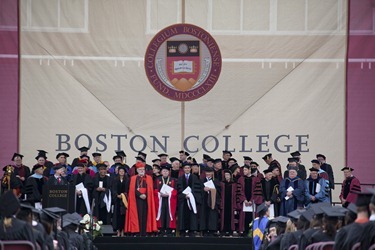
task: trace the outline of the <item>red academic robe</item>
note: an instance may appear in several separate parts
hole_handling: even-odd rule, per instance
[[[172,219],[170,219],[169,228],[171,229],[175,229],[176,227],[176,218],[177,198],[177,193],[176,186],[177,180],[173,178],[171,178],[168,183],[168,185],[174,188],[171,195],[170,200],[170,212],[172,216]],[[162,177],[160,177],[154,180],[154,193],[155,209],[156,215],[158,214],[159,206],[159,205],[162,198],[161,196],[159,200],[159,192],[163,185]],[[157,221],[157,227],[161,229],[161,223],[160,219],[158,220]]]
[[[128,209],[126,214],[125,227],[125,232],[136,233],[140,232],[140,226],[138,222],[138,214],[136,198],[136,181],[137,175],[131,177],[130,182],[128,196]],[[153,183],[152,177],[148,175],[145,175],[147,187],[147,192],[146,192],[148,208],[147,215],[147,223],[146,232],[150,233],[157,231],[156,216],[154,206]]]
[[[353,192],[361,192],[361,188],[359,180],[356,177],[352,176],[343,181],[341,191],[339,198],[341,199],[344,198],[344,194],[345,184],[348,180],[350,183],[350,185],[349,192],[346,198],[346,202],[351,203],[355,203],[357,198],[358,194]]]

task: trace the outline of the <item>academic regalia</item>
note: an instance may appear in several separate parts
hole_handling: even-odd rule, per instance
[[[318,230],[318,231],[314,233],[311,237],[310,242],[312,244],[322,242],[334,241],[335,239],[335,235],[331,236],[332,235],[328,235],[322,230]],[[349,249],[351,249],[350,247]]]
[[[298,231],[291,232],[284,234],[284,236],[282,240],[281,239],[280,250],[288,250],[290,246],[298,244],[298,241],[303,232],[302,230],[298,230]]]
[[[297,249],[305,249],[308,245],[312,244],[311,242],[311,238],[320,228],[318,227],[314,227],[316,228],[310,228],[303,232],[300,237],[298,243],[299,248]]]
[[[14,217],[20,208],[20,204],[18,198],[14,195],[12,191],[6,191],[0,198],[0,240],[23,240],[30,241],[35,247],[36,245],[34,235],[32,231],[32,227],[26,222],[18,219]]]
[[[284,234],[280,234],[282,235],[278,235],[274,240],[269,243],[266,249],[267,250],[279,250],[281,246],[281,242],[284,236]]]
[[[42,200],[43,186],[47,183],[48,179],[47,177],[41,175],[33,174],[27,179],[25,188],[26,200],[30,202],[33,206],[37,202],[41,202]]]
[[[277,167],[279,169],[280,175],[282,174],[281,167],[280,163],[276,160],[274,160],[270,162],[269,167],[270,169],[274,169],[272,168]]]
[[[130,182],[128,196],[128,209],[126,214],[125,225],[125,232],[134,233],[139,233],[143,236],[147,233],[157,232],[156,216],[154,204],[153,187],[152,177],[148,175],[142,177],[138,175],[135,175],[130,178]],[[147,198],[143,201],[140,197],[141,194],[145,194]]]
[[[177,199],[177,179],[170,177],[164,178],[163,176],[159,176],[154,181],[154,196],[157,224],[158,229],[164,231],[172,230],[176,229],[176,221]],[[169,186],[173,188],[173,190],[170,197],[161,197],[160,193],[159,193],[161,189],[164,184]],[[159,213],[159,206],[160,208],[160,216]]]
[[[189,186],[192,191],[192,195],[194,196],[197,207],[197,209],[200,204],[202,199],[202,188],[201,183],[198,177],[193,174],[189,174],[188,180],[186,180],[185,175],[180,176],[177,181],[178,203],[178,217],[179,221],[178,228],[181,231],[189,230],[192,231],[198,231],[198,215],[193,212],[193,210],[190,210],[187,204],[186,194],[181,193]]]
[[[110,175],[113,176],[115,175],[115,169],[117,164],[114,164],[109,168],[108,173],[112,174]],[[130,177],[129,170],[130,172],[130,167],[126,164],[121,164],[122,167],[124,167],[126,175],[129,177]]]
[[[2,178],[1,179],[1,193],[3,193],[7,191],[8,190],[12,190],[15,194],[17,196],[21,195],[21,191],[25,189],[23,187],[23,183],[17,176],[16,178],[16,174],[14,170],[14,167],[9,165],[11,172],[7,172],[7,166],[3,168],[4,174]]]
[[[275,217],[279,216],[280,202],[279,182],[278,182],[277,178],[273,178],[269,181],[265,180],[267,179],[263,179],[261,180],[262,190],[263,202],[270,201],[272,205],[273,203],[274,205],[274,217]]]
[[[123,179],[121,180],[119,176],[113,179],[112,186],[112,197],[113,195],[112,202],[114,203],[114,207],[112,221],[113,230],[115,231],[120,230],[121,232],[124,228],[125,224],[125,219],[127,206],[129,183],[129,177],[125,174]],[[119,195],[123,196],[121,198],[117,197]],[[124,205],[124,201],[125,199],[125,203]]]
[[[297,171],[297,176],[303,180],[306,180],[307,175],[306,170],[304,165],[298,164]],[[284,172],[284,179],[288,177],[288,169],[286,170]],[[288,166],[286,167],[288,168]]]
[[[112,181],[110,177],[106,175],[102,177],[98,175],[94,177],[93,182],[93,197],[95,200],[94,215],[106,225],[110,223],[110,210],[109,213],[107,209],[107,205],[104,201],[106,195],[108,201],[110,197],[110,192]],[[101,181],[103,182],[103,186],[101,187],[105,188],[105,191],[97,191],[98,186],[99,188],[99,182]]]
[[[91,206],[92,197],[93,185],[93,181],[89,174],[84,173],[81,175],[78,173],[73,175],[72,185],[75,187],[77,185],[81,183],[83,183],[84,186],[87,190],[89,202],[90,206]],[[82,195],[77,195],[76,193],[76,206],[75,210],[77,213],[82,214],[82,215],[87,214],[87,209]]]
[[[256,217],[252,225],[252,235],[254,248],[255,250],[259,250],[261,246],[262,242],[264,238],[264,233],[266,229],[269,219],[265,216],[261,217],[263,218]]]
[[[24,177],[24,181],[18,180],[20,181],[22,185],[21,184],[20,189],[19,191],[23,194],[25,190],[24,189],[26,182],[27,178],[31,175],[31,172],[29,167],[24,165],[18,166],[14,165],[14,173],[17,178],[17,176]]]
[[[298,177],[291,179],[288,177],[282,181],[280,187],[280,191],[281,205],[280,214],[285,216],[286,215],[290,212],[294,211],[295,210],[299,207],[303,207],[304,206],[305,196],[305,190],[304,181]],[[285,199],[287,192],[288,187],[292,187],[295,189],[291,192],[293,193],[293,197],[287,200]]]
[[[224,174],[222,169],[218,169],[220,170],[214,170],[214,179],[218,180],[219,182],[223,181],[224,178]]]
[[[96,173],[91,169],[87,168],[86,173],[91,178],[93,179],[96,175]],[[77,169],[73,169],[73,176],[78,174],[78,170]]]
[[[363,231],[367,233],[361,235],[361,236],[359,239],[359,241],[361,245],[361,250],[366,250],[370,248],[374,243],[375,245],[375,221],[370,221],[362,226],[364,227]]]
[[[359,180],[355,177],[354,176],[350,176],[343,181],[341,191],[339,198],[341,199],[345,199],[346,200],[345,204],[342,205],[345,207],[346,207],[350,204],[348,203],[353,203],[356,201],[358,194],[356,193],[361,192],[361,188]]]
[[[307,206],[311,203],[325,202],[328,203],[330,202],[329,195],[326,188],[328,184],[325,179],[319,176],[315,180],[310,177],[305,181],[305,190],[306,204]],[[314,201],[311,200],[311,196],[314,196],[316,200]]]
[[[76,231],[70,228],[64,228],[65,233],[66,232],[69,242],[70,246],[74,248],[72,249],[83,250],[85,249],[84,244],[84,240],[83,236],[75,232]]]
[[[45,167],[43,173],[44,176],[48,178],[51,174],[50,173],[54,166],[54,164],[50,161],[46,160],[44,166]]]
[[[324,163],[321,165],[321,169],[325,171],[328,175],[329,181],[330,189],[334,189],[335,188],[334,181],[334,177],[333,170],[331,165],[326,163]]]
[[[214,198],[212,197],[213,193],[212,191],[204,192],[206,191],[202,190],[202,201],[200,217],[200,230],[204,232],[211,231],[211,234],[214,230],[216,232],[218,229],[219,211],[220,207],[221,189],[220,183],[218,180],[210,179],[213,181],[216,190],[214,190],[215,194]],[[204,183],[208,181],[210,181],[206,178],[202,180],[201,179],[202,185],[202,187],[204,187]],[[215,203],[213,205],[213,198]]]
[[[367,224],[354,222],[342,228],[346,231],[346,237],[340,239],[337,237],[333,240],[338,241],[338,245],[342,246],[342,249],[352,249],[355,243],[360,242],[362,235],[370,236],[368,234],[372,231],[365,231],[365,225]],[[342,237],[342,232],[341,235]]]
[[[241,186],[242,192],[245,199],[241,202],[240,201],[239,214],[239,232],[243,232],[247,235],[249,231],[249,224],[253,220],[253,213],[251,212],[243,212],[243,202],[246,200],[253,203],[256,210],[256,206],[262,203],[263,201],[262,192],[262,188],[260,180],[258,177],[251,175],[250,177],[246,176],[239,178],[238,182]],[[255,218],[257,216],[255,215],[254,215]]]
[[[237,205],[237,198],[236,194],[237,188],[237,183],[233,182],[234,181],[226,182],[228,181],[224,181],[222,182],[221,183],[221,211],[220,215],[221,219],[221,224],[220,231],[225,232],[230,232],[235,231],[235,218],[234,211],[236,211],[238,206]]]
[[[78,163],[82,160],[81,157],[76,157],[78,158],[74,158],[71,165],[73,169],[78,165]],[[89,160],[88,159],[87,167],[90,168],[88,167],[92,166],[92,162]]]

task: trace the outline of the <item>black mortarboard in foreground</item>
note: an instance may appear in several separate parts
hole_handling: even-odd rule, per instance
[[[303,217],[308,221],[311,221],[314,215],[314,211],[311,209],[309,209],[305,211],[300,215]]]
[[[287,159],[289,163],[290,162],[298,162],[299,160],[299,159],[292,157]]]
[[[357,207],[365,207],[363,206],[367,207],[370,204],[372,196],[372,193],[366,192],[360,192],[362,193],[358,193],[357,199],[355,203]]]
[[[11,217],[15,214],[16,214],[20,207],[20,205],[19,201],[12,191],[11,190],[6,192],[0,197],[0,215],[4,217]]]
[[[144,158],[140,156],[137,156],[135,157],[137,161],[138,160],[145,163],[145,159]]]
[[[264,203],[263,203],[261,204],[257,207],[256,213],[257,211],[257,213],[266,212],[268,210],[268,206]]]
[[[331,207],[330,206],[328,207],[322,207],[323,212],[326,217],[334,217],[332,218],[339,217],[344,217],[346,213],[339,209],[341,208],[335,206]]]
[[[243,156],[244,160],[247,160],[252,161],[252,158],[248,156]]]
[[[144,161],[146,159],[147,155],[147,154],[141,151],[139,151],[138,154],[138,156],[140,156],[144,158]]]
[[[301,215],[305,210],[301,210],[297,209],[287,214],[287,216],[295,220],[298,220],[299,219]]]

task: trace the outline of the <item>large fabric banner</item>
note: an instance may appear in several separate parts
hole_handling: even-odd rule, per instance
[[[348,0],[185,0],[138,0],[109,1],[94,0],[64,1],[22,0],[20,4],[21,42],[20,153],[25,154],[25,164],[33,165],[37,149],[43,149],[49,152],[49,158],[53,160],[57,152],[65,151],[75,158],[78,154],[77,147],[90,146],[90,152],[102,152],[104,159],[111,159],[115,150],[122,149],[128,154],[128,161],[131,165],[138,150],[148,153],[148,160],[155,158],[158,153],[166,152],[171,156],[176,156],[182,147],[192,154],[200,163],[203,153],[218,158],[224,149],[232,151],[235,158],[242,162],[242,156],[249,155],[260,164],[262,170],[266,168],[261,157],[270,152],[284,165],[290,152],[298,150],[302,153],[302,161],[307,167],[318,152],[325,154],[328,162],[332,164],[338,181],[342,180],[340,169],[345,165],[346,141],[346,69]],[[166,98],[156,91],[147,78],[144,67],[144,57],[149,43],[158,32],[168,26],[183,22],[198,26],[211,34],[221,51],[222,65],[220,77],[213,88],[201,98],[183,103]],[[181,113],[184,109],[185,129],[181,134]]]

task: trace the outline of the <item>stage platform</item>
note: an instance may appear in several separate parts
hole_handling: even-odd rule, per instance
[[[146,249],[159,250],[207,250],[247,250],[251,249],[251,240],[250,238],[204,237],[118,237],[104,236],[95,238],[94,245],[100,250],[108,250],[127,249],[142,250]]]

